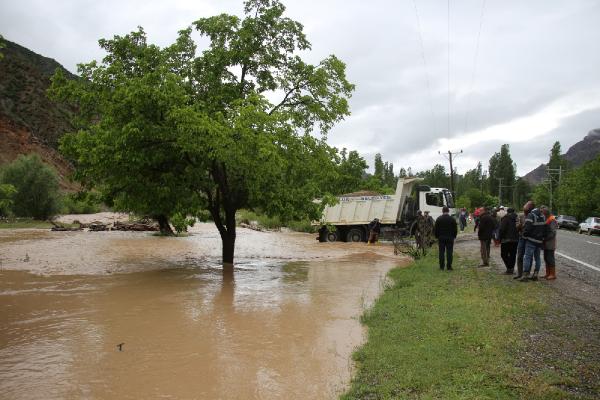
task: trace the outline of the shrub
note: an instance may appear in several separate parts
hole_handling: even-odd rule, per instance
[[[64,195],[61,202],[61,212],[64,214],[91,214],[99,212],[101,203],[100,197],[97,193],[93,192],[81,191],[83,192],[72,193]]]
[[[195,222],[195,218],[188,218],[182,214],[178,212],[171,217],[170,221],[173,226],[178,234],[180,234],[187,231],[188,227],[193,226]]]
[[[14,186],[9,184],[0,184],[0,217],[5,217],[9,216],[13,204],[13,200],[15,193],[16,195],[16,190]]]
[[[56,214],[59,209],[58,178],[56,173],[53,168],[43,163],[38,155],[33,154],[26,156],[21,156],[10,164],[6,166],[2,173],[1,181],[5,184],[11,184],[16,190],[13,199],[12,210],[15,215],[21,217],[32,217],[35,219],[44,220]]]
[[[303,220],[299,221],[291,221],[287,224],[288,228],[294,231],[308,233],[316,233],[319,227],[317,226],[312,226],[310,221],[308,220]]]

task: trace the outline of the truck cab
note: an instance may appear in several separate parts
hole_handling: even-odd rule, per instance
[[[417,189],[419,193],[418,199],[419,203],[418,209],[424,212],[429,211],[431,216],[434,220],[442,214],[442,207],[447,206],[450,210],[451,215],[455,214],[455,207],[452,192],[445,188],[434,188],[426,186],[419,186]]]

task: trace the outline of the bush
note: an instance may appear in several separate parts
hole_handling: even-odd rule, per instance
[[[59,210],[58,177],[54,169],[44,163],[37,154],[25,156],[21,156],[4,168],[0,181],[5,184],[10,184],[17,190],[13,198],[12,211],[16,216],[23,217],[32,217],[35,219],[44,220],[56,214]]]
[[[64,214],[91,214],[99,212],[101,203],[100,196],[94,192],[78,192],[64,195],[61,202],[61,212]]]
[[[264,228],[272,230],[276,230],[282,228],[282,223],[278,217],[270,217],[266,215],[247,210],[240,210],[236,216],[237,222],[239,223],[243,222],[248,224],[252,221],[257,221],[258,225]]]
[[[292,221],[287,224],[288,228],[294,231],[308,233],[315,233],[317,232],[319,227],[317,226],[312,226],[310,221],[308,220],[303,220],[301,221]]]
[[[193,226],[196,221],[195,218],[188,218],[180,213],[176,213],[171,217],[170,221],[173,226],[178,234],[180,234],[187,231],[188,227]]]
[[[0,217],[9,217],[13,203],[13,199],[15,194],[16,194],[16,190],[14,186],[9,184],[0,184]]]

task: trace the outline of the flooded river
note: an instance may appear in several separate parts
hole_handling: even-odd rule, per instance
[[[224,280],[219,262],[220,240],[215,229],[208,225],[199,225],[188,238],[164,238],[136,232],[51,232],[40,230],[0,230],[0,399],[106,399],[129,398],[220,399],[334,399],[347,385],[352,374],[351,352],[365,337],[358,318],[381,290],[386,272],[403,261],[393,256],[390,246],[367,247],[363,244],[318,244],[312,235],[292,233],[265,233],[246,230],[239,230],[234,280]]]

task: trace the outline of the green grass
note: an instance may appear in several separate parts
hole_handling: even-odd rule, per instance
[[[354,355],[358,370],[349,390],[341,399],[527,399],[569,398],[569,394],[556,387],[557,376],[550,374],[538,376],[534,381],[525,379],[517,366],[516,349],[523,345],[521,336],[533,322],[529,316],[546,311],[543,299],[547,288],[533,284],[518,284],[508,277],[473,268],[474,261],[456,260],[454,272],[440,271],[437,265],[437,252],[431,254],[405,268],[397,268],[390,272],[391,281],[382,295],[362,317],[362,321],[368,328],[368,340]]]
[[[29,228],[48,229],[52,227],[52,225],[50,222],[44,221],[24,219],[24,220],[19,219],[17,220],[0,220],[0,229],[16,229]]]

